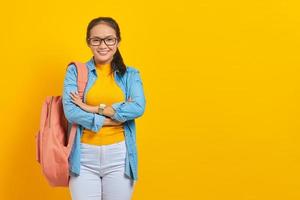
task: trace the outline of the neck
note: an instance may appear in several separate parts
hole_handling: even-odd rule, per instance
[[[110,63],[105,63],[107,64],[96,64],[96,66],[95,66],[99,73],[100,71],[100,74],[107,75],[111,74],[112,71]]]
[[[104,65],[111,64],[111,63],[113,59],[111,59],[105,62],[100,61],[96,60],[94,56],[93,57],[93,58],[95,65]]]

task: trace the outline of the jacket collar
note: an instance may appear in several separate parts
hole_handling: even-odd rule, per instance
[[[89,71],[95,70],[95,64],[94,57],[93,57],[89,59],[86,64]]]

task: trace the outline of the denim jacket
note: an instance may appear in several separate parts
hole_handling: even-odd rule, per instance
[[[114,71],[114,77],[115,81],[125,94],[126,100],[130,97],[132,101],[117,102],[111,105],[115,111],[115,115],[110,118],[124,123],[125,141],[127,149],[127,152],[125,160],[125,174],[134,180],[137,180],[137,173],[138,161],[137,156],[136,133],[135,119],[143,115],[145,108],[145,103],[146,103],[144,94],[143,85],[140,75],[139,70],[129,66],[126,66],[126,73],[122,76],[116,71]],[[95,113],[87,112],[82,109],[71,101],[70,91],[71,92],[77,91],[77,71],[75,65],[73,64],[68,66],[64,81],[62,100],[63,104],[63,110],[68,123],[69,131],[72,124],[74,123],[78,124],[76,135],[69,159],[70,175],[78,176],[80,173],[80,151],[81,139],[83,127],[97,133],[103,125],[105,116]],[[88,70],[88,81],[83,94],[83,102],[86,102],[86,95],[98,77],[95,68],[94,56],[86,63]]]

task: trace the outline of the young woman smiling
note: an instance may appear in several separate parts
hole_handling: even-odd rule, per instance
[[[88,71],[88,81],[82,100],[77,93],[77,73],[74,64],[69,65],[64,81],[63,106],[65,115],[69,123],[75,123],[79,125],[77,131],[72,151],[69,159],[70,163],[70,174],[69,189],[73,200],[130,200],[132,194],[135,182],[137,179],[137,153],[135,119],[143,115],[146,103],[143,88],[143,84],[141,79],[139,70],[133,67],[126,66],[118,49],[121,39],[119,26],[115,20],[109,17],[99,17],[91,21],[87,28],[86,41],[93,55],[91,59],[86,64]]]

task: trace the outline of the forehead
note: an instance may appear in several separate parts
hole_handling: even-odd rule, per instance
[[[104,23],[99,23],[101,24],[98,24],[91,29],[90,34],[91,38],[93,36],[101,37],[101,38],[109,36],[116,36],[115,30],[111,27],[108,25]]]

